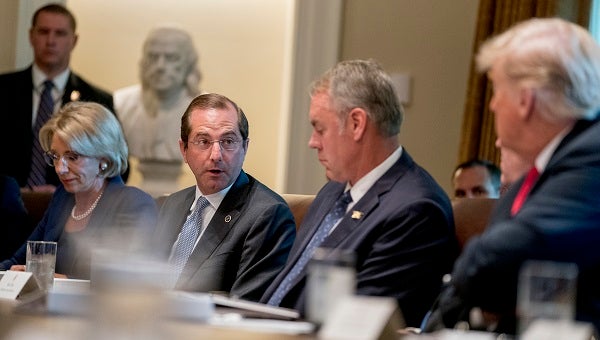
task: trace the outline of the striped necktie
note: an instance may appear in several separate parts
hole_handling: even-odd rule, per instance
[[[200,196],[197,200],[195,208],[189,216],[183,226],[174,251],[170,260],[170,262],[174,267],[174,271],[177,277],[181,273],[187,261],[193,250],[203,222],[202,215],[203,210],[211,203],[203,196]]]
[[[44,159],[44,151],[40,143],[38,135],[41,127],[49,120],[52,115],[54,108],[54,101],[52,95],[53,82],[47,79],[44,83],[44,88],[41,94],[36,120],[33,129],[33,142],[31,164],[31,168],[27,183],[30,188],[40,185],[46,184],[46,171],[48,166]]]
[[[324,240],[329,234],[331,230],[345,214],[348,204],[353,201],[350,195],[350,191],[346,191],[336,202],[332,210],[328,213],[298,260],[281,282],[267,303],[268,305],[279,306],[286,294],[291,290],[293,282],[303,271],[316,249]]]

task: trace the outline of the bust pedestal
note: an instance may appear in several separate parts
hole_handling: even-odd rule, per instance
[[[161,196],[165,194],[169,194],[178,190],[178,180],[182,172],[182,161],[149,160],[139,160],[137,167],[142,176],[142,181],[139,187],[154,197]]]

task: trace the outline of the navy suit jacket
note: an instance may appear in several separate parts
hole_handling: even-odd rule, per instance
[[[34,136],[32,130],[33,123],[32,119],[33,105],[32,93],[33,89],[32,70],[31,66],[23,70],[0,75],[0,145],[6,145],[3,156],[6,161],[0,162],[0,172],[15,178],[21,187],[26,186],[31,166],[31,159]],[[90,84],[73,72],[70,73],[62,99],[62,106],[71,101],[71,94],[74,90],[79,92],[79,100],[96,102],[105,106],[114,112],[112,95]],[[53,167],[48,166],[46,170],[46,178],[48,184],[60,185],[60,183]],[[125,181],[128,176],[124,176]]]
[[[243,299],[257,301],[270,283],[283,267],[295,237],[295,225],[292,213],[284,199],[254,178],[242,171],[221,203],[189,258],[176,285],[176,289],[201,292],[222,291]],[[195,185],[170,195],[161,206],[153,249],[163,260],[167,259],[188,215],[195,198]]]
[[[121,177],[115,177],[110,179],[99,202],[91,214],[88,224],[82,231],[75,233],[82,243],[75,244],[63,235],[64,228],[75,202],[74,195],[66,191],[62,185],[57,188],[43,217],[29,237],[29,240],[57,241],[58,245],[55,272],[61,274],[66,274],[69,278],[84,279],[90,279],[90,271],[91,251],[90,242],[99,247],[108,247],[115,250],[136,250],[149,240],[156,222],[157,212],[156,203],[151,196],[137,188],[124,185]],[[12,257],[0,262],[0,270],[8,270],[12,264],[25,264],[26,258],[26,242],[17,251]]]
[[[572,130],[561,142],[530,192],[521,209],[513,218],[510,214],[510,209],[523,180],[514,184],[498,203],[485,232],[470,241],[457,261],[452,276],[452,284],[442,293],[434,314],[435,318],[428,324],[431,330],[441,326],[452,327],[459,320],[467,317],[469,308],[476,306],[502,316],[498,331],[515,333],[515,317],[518,276],[522,264],[529,259],[576,263],[579,268],[576,315],[577,320],[592,322],[600,329],[600,252],[597,247],[600,243],[600,121],[579,121]]]
[[[0,230],[0,260],[10,257],[23,243],[31,230],[29,226],[30,222],[29,217],[20,193],[20,189],[15,179],[4,175],[0,175],[0,219],[1,223]]]
[[[356,256],[357,285],[356,290],[359,295],[385,296],[397,298],[401,310],[408,325],[418,325],[420,321],[439,293],[443,275],[450,271],[457,252],[452,209],[448,197],[431,176],[413,161],[405,149],[400,158],[367,192],[342,219],[338,225],[324,241],[320,247],[341,249],[353,251]],[[266,303],[297,260],[326,215],[345,188],[345,184],[331,181],[322,188],[311,205],[300,227],[286,266],[273,282],[260,301]],[[306,267],[281,302],[282,307],[294,308],[304,313],[305,301]],[[359,218],[352,217],[354,211],[363,212]]]

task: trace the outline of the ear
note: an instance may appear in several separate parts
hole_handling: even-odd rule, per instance
[[[367,122],[367,113],[364,109],[360,108],[354,108],[349,112],[346,124],[346,126],[349,127],[351,133],[354,140],[357,141],[361,139],[364,135],[366,130]]]
[[[180,138],[179,141],[180,151],[183,159],[185,163],[189,163],[187,161],[187,151],[184,143]]]
[[[531,88],[524,88],[519,89],[519,102],[518,111],[520,117],[524,120],[530,120],[534,112],[536,95],[535,90]]]

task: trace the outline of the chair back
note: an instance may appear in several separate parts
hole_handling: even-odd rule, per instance
[[[291,210],[294,217],[297,229],[299,228],[309,207],[313,201],[316,195],[294,194],[282,194],[282,196],[287,203]]]
[[[455,230],[458,242],[461,250],[470,238],[483,232],[488,224],[491,213],[495,205],[498,200],[490,198],[461,198],[452,200],[455,225]]]

